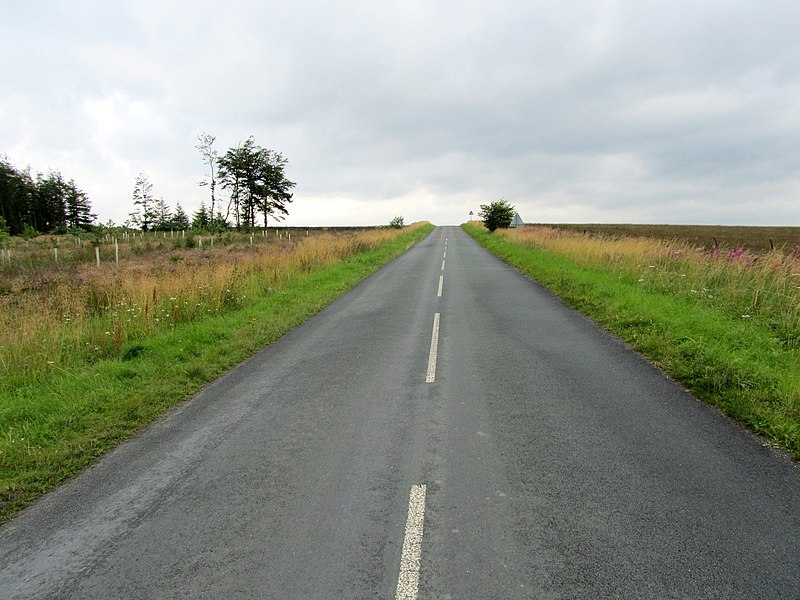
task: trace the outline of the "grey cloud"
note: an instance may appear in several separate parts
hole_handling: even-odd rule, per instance
[[[799,221],[792,195],[800,136],[800,53],[794,40],[800,20],[800,5],[783,0],[757,6],[748,1],[576,1],[541,2],[362,3],[358,2],[233,3],[224,10],[212,3],[135,2],[110,5],[101,2],[25,4],[2,26],[6,55],[14,48],[13,85],[0,94],[0,148],[17,164],[35,158],[66,171],[65,159],[90,176],[94,202],[115,201],[97,211],[113,213],[139,169],[158,174],[165,197],[198,204],[204,192],[194,185],[204,170],[194,149],[195,135],[206,130],[217,135],[221,150],[253,134],[259,143],[280,150],[289,158],[289,176],[298,181],[296,203],[328,197],[383,204],[388,213],[397,199],[425,211],[459,222],[464,204],[502,195],[530,211],[571,220],[620,220]],[[746,199],[760,194],[764,211],[749,211]],[[333,209],[318,219],[358,220]]]

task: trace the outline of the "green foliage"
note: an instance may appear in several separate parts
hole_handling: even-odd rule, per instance
[[[515,212],[515,208],[502,198],[487,205],[481,205],[479,215],[482,219],[486,227],[490,231],[494,231],[499,228],[508,228],[513,220]]]
[[[38,172],[34,178],[28,170],[20,170],[13,166],[6,157],[0,155],[0,214],[5,215],[9,235],[21,235],[26,225],[38,231],[49,232],[62,232],[71,227],[89,227],[94,220],[87,195],[79,189],[73,180],[66,181],[58,171],[52,171],[45,175]]]
[[[6,243],[10,238],[9,227],[4,217],[0,216],[0,244]]]
[[[700,304],[692,297],[648,288],[637,278],[621,276],[617,270],[578,264],[577,260],[552,253],[537,246],[521,246],[468,225],[463,225],[466,231],[502,259],[542,284],[644,354],[698,397],[721,408],[725,413],[794,453],[800,460],[800,403],[798,399],[800,380],[796,366],[800,360],[800,351],[788,344],[766,323],[727,314],[724,308]]]
[[[170,229],[181,230],[185,230],[190,227],[190,223],[189,218],[185,211],[182,207],[180,203],[177,203],[175,211],[173,215]]]
[[[157,333],[143,340],[121,343],[116,357],[99,358],[91,364],[55,371],[52,376],[30,377],[6,394],[0,414],[0,522],[10,519],[14,514],[65,479],[78,473],[104,452],[157,417],[171,406],[192,395],[204,385],[316,313],[324,306],[425,237],[433,227],[429,225],[402,234],[392,241],[371,250],[361,252],[332,266],[313,270],[296,280],[281,293],[250,299],[228,313],[214,315],[197,322],[179,323],[172,331]],[[25,444],[16,443],[20,437],[25,437]],[[97,297],[98,304],[106,300]]]
[[[137,176],[132,197],[134,206],[137,207],[130,215],[130,220],[133,225],[139,227],[144,231],[152,229],[157,221],[158,217],[155,201],[153,195],[153,185],[150,183],[146,174],[142,172]]]
[[[172,212],[163,197],[155,202],[154,214],[155,212],[155,220],[151,228],[156,231],[167,231],[174,228],[173,225],[173,217]]]
[[[404,227],[404,218],[401,216],[396,216],[390,221],[389,225],[391,228],[395,228],[400,229]]]
[[[102,225],[98,225],[93,229],[91,239],[93,246],[101,246],[105,241],[105,237],[108,233],[108,229]]]
[[[21,235],[24,239],[29,240],[33,239],[40,234],[31,224],[25,223],[22,230]]]
[[[219,181],[223,189],[229,190],[230,195],[229,212],[233,212],[237,230],[243,226],[252,228],[256,226],[256,218],[259,212],[263,217],[263,225],[267,226],[269,216],[281,221],[288,213],[287,204],[291,202],[293,194],[289,192],[296,184],[287,179],[284,172],[287,160],[279,153],[256,146],[252,136],[236,148],[231,148],[217,161]]]
[[[209,213],[203,201],[202,200],[199,209],[194,213],[191,225],[192,229],[201,230],[206,230],[210,224],[210,220]]]

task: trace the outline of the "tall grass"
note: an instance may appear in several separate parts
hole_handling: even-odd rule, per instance
[[[640,238],[608,239],[544,227],[533,227],[489,233],[472,223],[464,228],[488,248],[630,343],[697,395],[768,438],[772,443],[790,449],[800,460],[800,261],[797,253],[776,251],[756,254],[737,248],[703,250],[688,243]]]
[[[752,251],[759,252],[783,248],[800,252],[800,227],[770,226],[725,226],[646,224],[555,224],[544,226],[606,237],[629,237],[636,236],[668,240],[677,239],[710,249],[716,246],[726,246],[734,248],[744,247]]]
[[[566,257],[585,268],[598,268],[611,271],[650,290],[684,297],[696,304],[714,308],[736,319],[757,319],[768,325],[788,348],[800,348],[800,253],[777,250],[756,254],[739,247],[726,249],[719,247],[707,250],[679,240],[669,241],[639,237],[605,238],[585,235],[560,229],[527,226],[517,232],[510,230],[498,230],[499,234],[514,242],[518,236],[521,245],[541,248],[560,256]]]
[[[433,227],[427,223],[396,230],[378,230],[256,241],[247,236],[233,237],[224,244],[179,251],[140,248],[134,259],[128,256],[118,269],[109,265],[99,268],[76,260],[72,266],[40,271],[38,278],[14,274],[14,290],[3,299],[5,310],[2,333],[4,370],[0,391],[0,522],[87,465],[111,447],[237,363],[285,333],[423,238]]]
[[[405,230],[377,229],[354,232],[308,236],[259,238],[246,235],[219,240],[212,249],[209,237],[202,248],[180,249],[185,240],[155,239],[123,244],[120,264],[108,259],[114,245],[104,247],[105,261],[97,268],[93,249],[62,240],[59,262],[55,263],[51,242],[27,245],[20,244],[0,273],[0,351],[0,389],[10,389],[29,378],[130,352],[135,342],[183,323],[239,308],[252,299],[278,293],[302,275],[353,256],[361,250],[374,248],[400,235]]]

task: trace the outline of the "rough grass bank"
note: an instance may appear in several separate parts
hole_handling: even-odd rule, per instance
[[[0,522],[7,520],[19,509],[91,463],[94,459],[165,411],[313,314],[426,236],[433,226],[419,224],[400,230],[382,230],[319,236],[259,245],[248,239],[210,249],[158,253],[99,269],[91,266],[61,267],[34,281],[18,283],[26,274],[15,272],[3,301],[3,320],[0,324],[2,382],[0,386]]]
[[[696,396],[721,408],[724,412],[800,458],[800,258],[796,253],[777,250],[755,255],[739,248],[703,250],[686,243],[642,238],[607,239],[539,226],[491,233],[473,222],[463,228],[499,257],[541,283],[630,344],[687,387]]]

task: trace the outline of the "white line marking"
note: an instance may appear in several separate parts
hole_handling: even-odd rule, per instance
[[[444,270],[445,268],[445,262],[447,262],[443,260],[441,268],[441,270]]]
[[[441,297],[442,296],[443,286],[443,275],[440,275],[438,288],[437,297]]]
[[[443,255],[443,258],[446,258],[447,252],[445,251]]]
[[[408,512],[397,587],[396,592],[396,600],[416,600],[418,594],[421,548],[423,534],[426,488],[424,484],[411,486]]]
[[[430,348],[428,365],[426,377],[426,383],[431,383],[435,382],[436,365],[438,349],[438,341],[440,317],[440,313],[435,313],[434,318],[431,343]]]

